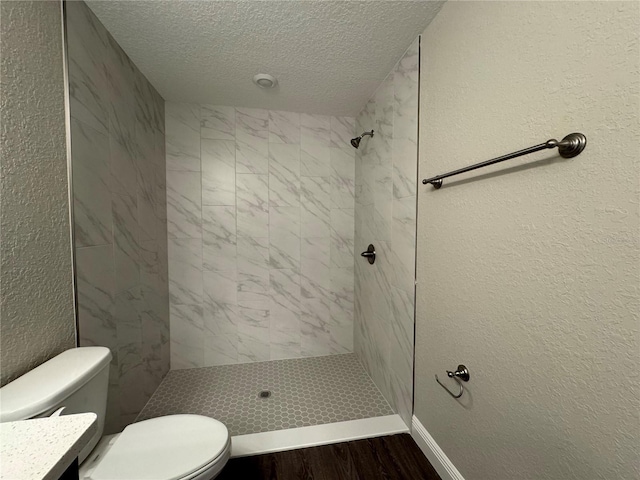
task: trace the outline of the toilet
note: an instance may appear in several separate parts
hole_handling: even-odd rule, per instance
[[[89,480],[210,480],[218,475],[230,457],[231,441],[227,428],[221,422],[205,416],[186,414],[170,415],[146,420],[127,426],[122,433],[103,437],[111,354],[109,349],[104,347],[80,347],[65,351],[10,383],[0,389],[0,423],[54,415],[93,412],[97,415],[98,430],[78,456],[80,479]]]

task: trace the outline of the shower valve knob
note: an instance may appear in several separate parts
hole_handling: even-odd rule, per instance
[[[367,250],[361,253],[361,256],[367,258],[367,259],[370,264],[374,264],[375,263],[376,255],[375,248],[373,244],[370,244],[367,249]]]

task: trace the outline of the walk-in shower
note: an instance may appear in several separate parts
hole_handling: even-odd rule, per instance
[[[67,21],[71,80],[82,87],[71,89],[71,136],[78,280],[79,344],[109,346],[114,357],[109,393],[108,432],[113,434],[132,422],[175,413],[201,414],[223,421],[233,437],[347,422],[396,422],[385,433],[406,431],[412,411],[413,305],[417,139],[418,43],[417,39],[357,116],[342,116],[202,103],[181,103],[164,100],[83,2],[69,2]],[[359,254],[374,243],[378,260],[373,265]]]

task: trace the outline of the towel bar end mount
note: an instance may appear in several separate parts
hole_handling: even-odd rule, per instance
[[[585,135],[581,133],[571,133],[563,138],[561,142],[557,142],[556,140],[552,139],[547,142],[548,148],[552,148],[557,147],[561,157],[566,158],[572,158],[580,154],[586,146],[587,140]]]

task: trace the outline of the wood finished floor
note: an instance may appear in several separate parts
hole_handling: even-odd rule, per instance
[[[231,459],[217,480],[251,480],[255,479],[284,480],[372,480],[379,479],[392,480],[396,479],[407,480],[439,480],[441,479],[408,433],[388,436],[276,453]]]

